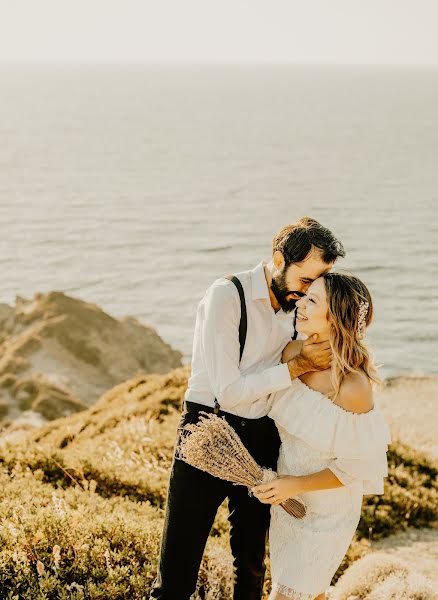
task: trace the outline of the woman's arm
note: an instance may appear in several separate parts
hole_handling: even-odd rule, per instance
[[[339,471],[339,476],[346,480],[344,484],[329,467],[314,474],[302,476],[282,476],[269,483],[255,486],[252,490],[257,498],[263,503],[278,504],[301,493],[337,488],[345,485],[354,478],[338,468],[338,462],[334,459],[333,468]],[[344,378],[336,403],[348,412],[359,414],[368,412],[373,409],[372,389],[368,379],[364,373],[351,373]],[[292,352],[296,349],[290,345],[295,342],[290,342],[284,351]]]
[[[297,477],[299,481],[298,485],[302,486],[302,492],[308,492],[343,487],[343,484],[329,468],[327,468],[319,472],[305,476]]]
[[[256,486],[251,490],[254,494],[262,503],[273,504],[279,504],[302,493],[343,487],[343,484],[329,468],[312,474],[303,476],[282,476],[269,483]]]

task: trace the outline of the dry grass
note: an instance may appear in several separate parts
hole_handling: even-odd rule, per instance
[[[137,377],[110,390],[92,408],[24,434],[21,441],[0,448],[0,599],[31,599],[85,598],[114,600],[147,598],[155,572],[169,468],[180,407],[186,387],[189,369],[181,368],[164,375]],[[369,497],[365,503],[358,534],[338,575],[352,562],[368,551],[371,541],[410,527],[424,527],[438,519],[437,468],[427,457],[407,446],[395,443],[390,452],[390,474],[383,497]],[[199,592],[206,600],[230,600],[231,562],[225,506],[221,507],[215,523],[199,579]]]
[[[433,528],[417,529],[411,528],[407,530],[396,533],[371,544],[371,551],[385,552],[387,554],[400,559],[406,562],[422,576],[434,582],[435,587],[438,591],[438,527]]]
[[[438,377],[400,377],[388,380],[378,395],[378,399],[390,426],[393,437],[431,456],[434,460],[438,460]]]
[[[372,553],[353,564],[340,580],[329,600],[438,600],[438,594],[431,582],[418,573],[411,564],[383,553]]]

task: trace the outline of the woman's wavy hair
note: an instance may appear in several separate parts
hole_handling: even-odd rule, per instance
[[[327,296],[328,308],[328,318],[331,324],[330,341],[333,355],[332,366],[332,384],[335,391],[335,399],[339,393],[340,387],[344,377],[347,373],[364,371],[372,383],[379,384],[380,380],[370,352],[361,334],[372,321],[373,317],[373,305],[370,293],[366,286],[360,279],[353,275],[344,273],[329,272],[323,276]],[[359,324],[361,303],[368,303],[368,308],[364,322],[365,328]]]

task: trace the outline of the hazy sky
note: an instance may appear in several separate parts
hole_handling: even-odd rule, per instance
[[[328,63],[361,63],[438,65],[438,0],[288,0],[0,0],[0,60],[59,60],[152,61],[280,61]]]

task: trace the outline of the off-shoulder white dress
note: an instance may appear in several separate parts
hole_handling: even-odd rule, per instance
[[[300,380],[296,378],[289,389],[270,395],[271,406],[269,416],[275,420],[282,441],[277,469],[279,475],[308,475],[329,467],[345,486],[333,489],[303,493],[299,497],[307,507],[307,515],[301,520],[294,519],[279,506],[271,506],[270,545],[270,554],[273,591],[295,600],[311,600],[326,591],[352,540],[360,518],[363,494],[383,494],[383,478],[387,475],[386,453],[390,439],[390,434],[385,420],[377,405],[367,413],[352,413],[336,405],[326,396],[310,388]]]

